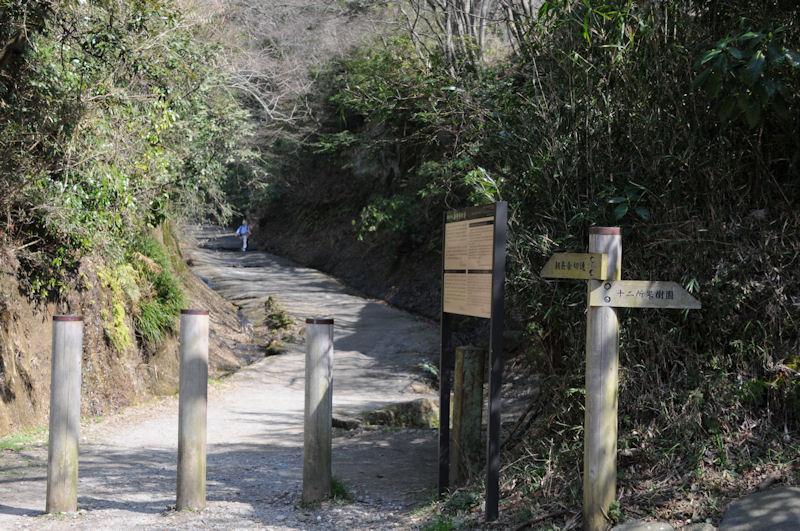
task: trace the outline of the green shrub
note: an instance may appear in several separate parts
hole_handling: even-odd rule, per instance
[[[250,158],[245,139],[251,129],[245,112],[227,87],[218,45],[202,40],[199,23],[189,20],[173,2],[129,2],[113,0],[106,2],[0,2],[0,139],[0,203],[10,238],[22,240],[18,243],[23,283],[34,298],[64,297],[75,275],[78,263],[87,253],[100,252],[119,262],[128,239],[172,215],[225,218],[230,213],[221,188],[230,164]]]
[[[137,333],[145,345],[152,347],[158,344],[166,334],[175,330],[178,316],[184,304],[185,299],[182,287],[172,268],[171,262],[165,249],[154,237],[149,235],[138,237],[131,247],[132,252],[139,253],[152,260],[153,264],[140,264],[142,277],[149,285],[149,292],[143,296],[138,313],[134,315],[134,319]]]
[[[353,501],[353,496],[346,484],[342,479],[334,475],[331,479],[331,499],[337,503],[348,503]]]

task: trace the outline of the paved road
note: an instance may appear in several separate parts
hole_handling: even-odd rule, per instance
[[[339,475],[358,497],[354,503],[308,511],[298,507],[301,486],[304,367],[304,345],[299,342],[280,355],[268,358],[242,370],[210,395],[208,409],[208,509],[198,513],[177,513],[166,509],[174,503],[177,435],[177,401],[169,398],[149,408],[139,408],[83,430],[80,453],[79,514],[56,518],[42,514],[45,502],[46,448],[42,446],[0,455],[0,525],[2,529],[33,527],[40,529],[83,528],[272,528],[276,529],[405,527],[412,506],[426,500],[435,481],[435,430],[377,431],[338,433],[334,440],[334,474]],[[420,361],[434,359],[437,348],[437,327],[379,302],[362,299],[321,273],[261,252],[235,253],[236,240],[214,229],[194,228],[190,231],[202,247],[189,249],[196,273],[206,279],[222,295],[242,307],[244,315],[257,315],[269,295],[273,296],[297,319],[326,316],[335,318],[334,410],[352,414],[394,402],[422,397],[410,388],[415,376],[411,367]]]
[[[206,280],[222,295],[242,308],[244,315],[263,315],[264,304],[269,296],[274,296],[290,314],[302,322],[307,318],[330,317],[335,319],[334,331],[335,355],[334,410],[355,413],[396,401],[409,399],[408,392],[414,376],[409,370],[414,364],[438,358],[438,328],[428,321],[415,318],[382,302],[364,299],[334,279],[310,268],[301,267],[281,258],[261,252],[235,252],[239,244],[237,238],[224,236],[214,229],[193,228],[192,234],[202,247],[212,247],[193,252],[194,272]],[[374,402],[364,399],[376,390]],[[228,249],[234,252],[217,252]]]

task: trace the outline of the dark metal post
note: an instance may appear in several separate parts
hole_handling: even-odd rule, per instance
[[[452,315],[444,312],[444,272],[445,256],[443,250],[442,257],[442,298],[440,318],[440,337],[441,341],[440,354],[440,410],[439,433],[439,458],[438,495],[442,496],[449,487],[450,449],[450,382],[453,363],[452,328]],[[447,218],[445,213],[443,222],[442,237],[442,249],[445,250],[445,227]]]
[[[489,360],[490,360],[489,395],[489,423],[488,427],[486,517],[487,522],[496,520],[499,515],[499,480],[500,458],[501,403],[503,330],[504,324],[504,301],[505,255],[507,232],[507,203],[499,202],[495,204],[493,270]]]

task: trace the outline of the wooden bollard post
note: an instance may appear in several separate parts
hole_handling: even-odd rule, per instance
[[[481,429],[483,401],[483,388],[486,353],[482,349],[472,346],[464,346],[456,348],[454,383],[453,416],[450,479],[451,485],[461,485],[471,476],[474,465],[481,463],[482,449]]]
[[[206,504],[206,424],[208,359],[209,311],[184,308],[180,317],[180,364],[179,387],[179,427],[176,507],[178,511],[185,510],[202,510]]]
[[[583,489],[584,487],[583,528],[589,531],[604,530],[608,524],[606,516],[616,496],[617,415],[619,330],[616,308],[589,306],[587,314],[585,438]],[[607,280],[620,280],[622,257],[621,232],[618,227],[594,227],[589,230],[589,253],[607,253]]]
[[[73,512],[77,510],[78,453],[80,420],[82,340],[83,336],[83,317],[74,315],[55,315],[53,321],[48,456],[46,501],[46,513]]]
[[[316,503],[330,496],[331,490],[332,393],[333,389],[333,319],[306,319],[306,345],[304,439],[302,503],[307,504]]]

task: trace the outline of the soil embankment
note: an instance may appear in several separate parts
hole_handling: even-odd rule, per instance
[[[168,334],[156,349],[146,349],[136,337],[132,315],[105,280],[108,267],[95,257],[87,256],[81,262],[74,282],[64,300],[59,303],[37,302],[27,297],[19,279],[22,266],[10,246],[0,247],[0,436],[46,425],[49,401],[52,318],[54,314],[75,314],[83,316],[84,353],[82,367],[82,415],[88,417],[104,415],[158,396],[172,395],[178,389],[178,364],[175,334]],[[238,324],[235,307],[208,288],[184,267],[178,273],[185,293],[187,305],[204,307],[212,311],[215,334],[211,339],[210,374],[216,377],[233,371],[250,362],[247,356],[234,346],[250,342],[250,335]],[[155,232],[155,237],[177,255],[179,251],[168,230]],[[116,346],[108,336],[111,329],[127,337],[122,346]]]

